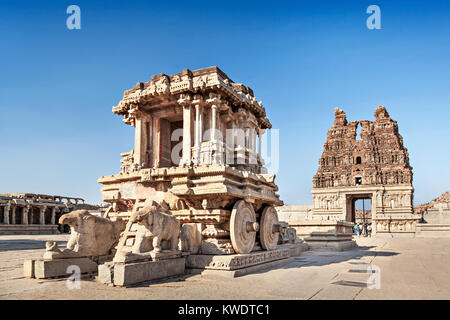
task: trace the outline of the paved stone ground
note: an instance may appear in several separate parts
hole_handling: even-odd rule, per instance
[[[68,290],[65,279],[50,280],[24,279],[22,269],[22,263],[25,258],[40,258],[47,240],[57,241],[62,248],[68,239],[67,235],[34,236],[0,236],[0,299],[182,299],[356,299],[450,299],[450,239],[428,239],[412,238],[379,239],[361,238],[357,239],[360,248],[345,252],[306,252],[292,263],[283,267],[233,279],[218,277],[214,278],[190,275],[164,282],[143,284],[130,288],[109,287],[87,279],[81,282],[81,289]],[[369,289],[366,284],[369,277],[377,275],[368,272],[368,265],[372,265],[374,270],[380,270],[380,288]]]

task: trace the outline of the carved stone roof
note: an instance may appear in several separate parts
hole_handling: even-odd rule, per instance
[[[270,122],[266,115],[265,109],[261,101],[257,101],[251,88],[242,84],[233,82],[226,74],[215,66],[192,71],[186,68],[182,72],[170,76],[160,73],[151,77],[150,81],[144,82],[139,82],[132,88],[125,91],[122,100],[111,110],[116,114],[125,116],[132,106],[141,105],[161,104],[168,101],[176,102],[181,93],[203,93],[207,94],[211,92],[219,93],[234,106],[239,107],[243,107],[255,114],[260,124],[263,128],[271,128]]]
[[[335,107],[335,122],[328,132],[322,155],[319,160],[319,168],[313,179],[313,188],[320,188],[362,185],[412,185],[412,168],[409,163],[408,149],[403,146],[403,137],[399,134],[397,121],[392,120],[384,106],[379,106],[374,113],[375,121],[364,120],[348,122],[344,111]],[[357,140],[357,133],[358,125],[361,125],[361,140]]]

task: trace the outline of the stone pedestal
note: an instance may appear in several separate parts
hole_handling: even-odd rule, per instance
[[[24,260],[24,276],[27,278],[31,278],[44,279],[58,277],[68,277],[73,273],[68,273],[67,271],[70,266],[76,266],[80,268],[80,274],[91,273],[97,273],[97,263],[92,260],[88,258],[67,258],[69,259],[46,260],[42,259],[30,260]]]
[[[105,284],[120,286],[126,286],[148,281],[157,280],[182,275],[184,274],[186,260],[183,256],[176,258],[170,258],[165,260],[151,261],[140,261],[129,263],[108,262],[98,266],[98,281]]]
[[[353,235],[352,231],[353,223],[343,221],[323,220],[310,220],[308,221],[303,221],[297,225],[297,230],[300,230],[300,233],[304,240],[308,245],[310,250],[340,251],[349,250],[357,246],[355,241],[352,239]]]
[[[299,240],[299,242],[293,243],[287,243],[279,245],[278,244],[278,248],[287,249],[290,251],[290,257],[300,256],[301,254],[309,249],[309,245],[305,242],[303,240]]]
[[[20,235],[29,234],[42,235],[55,234],[59,234],[58,227],[57,225],[39,225],[9,224],[7,225],[0,225],[0,235]]]
[[[425,238],[450,238],[450,224],[418,224],[416,228],[416,237]]]
[[[311,250],[322,251],[343,251],[350,250],[358,246],[352,238],[352,234],[342,233],[318,232],[313,232],[310,237],[304,238]]]
[[[189,270],[190,273],[199,273],[203,275],[219,275],[229,277],[239,277],[251,273],[274,267],[279,267],[292,262],[291,253],[290,248],[276,248],[278,249],[267,251],[259,251],[246,254],[220,255],[191,255],[187,257],[186,266]]]

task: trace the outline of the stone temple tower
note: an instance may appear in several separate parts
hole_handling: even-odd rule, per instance
[[[418,218],[413,213],[413,188],[412,184],[413,174],[409,161],[408,149],[403,145],[403,137],[399,134],[397,121],[391,118],[385,107],[379,106],[374,112],[375,121],[364,120],[348,122],[344,111],[335,107],[335,119],[333,125],[327,134],[327,139],[324,145],[317,172],[314,176],[312,190],[314,205],[313,212],[315,216],[340,221],[355,222],[355,201],[359,199],[371,199],[371,215],[374,234],[383,235],[413,236]],[[356,137],[359,124],[361,127],[360,137]]]

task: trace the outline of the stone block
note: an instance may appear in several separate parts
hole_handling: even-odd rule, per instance
[[[198,269],[196,268],[187,270],[191,274],[200,274],[204,277],[219,277],[234,278],[246,275],[253,273],[260,272],[273,268],[279,268],[291,263],[294,262],[294,258],[286,258],[279,260],[271,261],[239,269],[233,270],[228,270],[206,269]]]
[[[97,272],[97,264],[88,258],[68,258],[70,259],[46,260],[41,259],[35,260],[25,260],[24,265],[24,273],[25,277],[31,277],[39,279],[43,279],[57,277],[67,277],[71,275],[67,271],[67,267],[74,265],[79,267],[81,273],[90,273]]]
[[[98,276],[97,280],[101,283],[108,284],[108,285],[113,284],[114,267],[114,263],[110,262],[106,262],[106,263],[98,265]]]
[[[318,242],[312,241],[308,242],[309,248],[310,250],[319,251],[343,251],[350,250],[356,247],[357,247],[357,245],[355,241],[351,240],[349,241],[316,241]]]
[[[300,242],[296,243],[289,243],[278,245],[278,248],[281,248],[288,249],[290,253],[290,257],[293,257],[301,255],[301,253],[302,253],[308,250],[309,247],[307,243],[303,242]]]
[[[157,261],[147,261],[132,263],[115,263],[114,266],[113,279],[114,285],[121,286],[125,286],[139,283],[153,280],[157,280],[175,276],[184,275],[186,258],[174,258],[170,259]],[[107,279],[107,276],[102,275],[102,279]],[[102,270],[102,272],[107,271],[108,270]]]
[[[36,260],[26,259],[28,260],[24,260],[24,267],[23,265],[24,271],[24,277],[29,278],[33,278],[35,277],[34,272],[34,261]]]
[[[246,254],[222,255],[190,255],[187,257],[186,266],[187,268],[198,269],[225,270],[236,270],[277,260],[286,259],[290,257],[290,250],[286,248],[278,248],[278,249],[267,251],[259,251]]]

